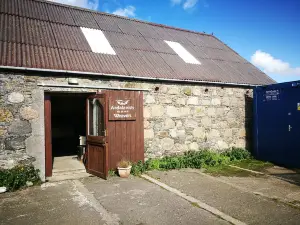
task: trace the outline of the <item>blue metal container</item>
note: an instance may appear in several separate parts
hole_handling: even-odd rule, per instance
[[[254,90],[254,154],[259,159],[273,162],[279,165],[282,165],[293,168],[300,168],[300,81],[293,82],[290,82],[257,87]]]

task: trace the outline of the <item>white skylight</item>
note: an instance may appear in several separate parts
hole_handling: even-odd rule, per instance
[[[101,30],[93,29],[82,27],[80,27],[93,52],[97,53],[106,54],[116,55],[115,51],[114,50],[111,46],[109,42],[106,38],[104,34]]]
[[[201,63],[192,55],[179,43],[171,41],[166,41],[165,39],[165,41],[178,55],[179,56],[187,63],[193,64],[197,64],[201,65]]]

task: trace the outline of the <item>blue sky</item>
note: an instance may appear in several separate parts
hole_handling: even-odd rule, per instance
[[[228,45],[245,58],[257,66],[278,82],[294,80],[300,80],[300,0],[253,0],[249,1],[237,0],[147,0],[51,0],[54,1],[79,6],[139,19],[188,29],[208,33],[212,33]]]

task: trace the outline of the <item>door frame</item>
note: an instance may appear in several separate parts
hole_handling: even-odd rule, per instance
[[[54,96],[59,96],[74,95],[85,96],[87,97],[93,94],[96,94],[96,92],[66,92],[61,91],[57,92],[44,92],[44,118],[45,138],[45,177],[51,177],[52,175],[53,165],[52,144],[52,120],[51,122],[52,112],[51,97]]]
[[[45,177],[51,177],[52,175],[53,164],[52,151],[52,131],[51,116],[52,118],[51,109],[51,97],[50,95],[45,93],[44,98],[44,108],[45,128]]]

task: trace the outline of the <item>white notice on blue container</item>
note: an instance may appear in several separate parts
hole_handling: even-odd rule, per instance
[[[268,101],[275,101],[280,100],[280,91],[278,90],[267,90],[265,93],[265,99],[263,100]]]

